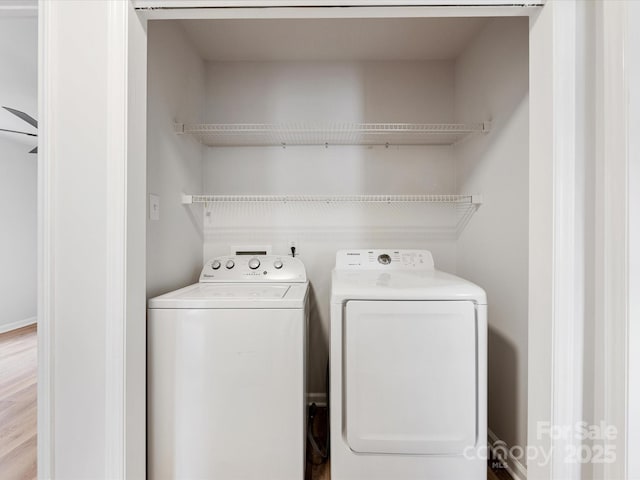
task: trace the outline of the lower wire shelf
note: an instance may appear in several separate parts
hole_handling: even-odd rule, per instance
[[[206,238],[226,238],[231,240],[307,235],[316,238],[344,236],[351,237],[365,234],[369,237],[373,234],[395,239],[399,234],[404,238],[414,237],[421,239],[457,238],[464,229],[482,202],[482,197],[476,194],[448,195],[394,195],[388,194],[366,195],[191,195],[183,194],[182,201],[185,205],[200,204],[204,206],[203,228]]]
[[[207,203],[255,203],[273,202],[280,203],[299,202],[314,203],[318,202],[325,203],[341,203],[345,202],[352,203],[443,203],[481,205],[482,201],[481,195],[383,195],[269,195],[200,195],[182,194],[182,204]]]

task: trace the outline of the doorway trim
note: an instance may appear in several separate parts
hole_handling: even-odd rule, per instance
[[[54,346],[53,327],[54,318],[53,309],[54,294],[53,287],[54,249],[53,226],[54,213],[52,167],[49,156],[52,147],[51,140],[56,130],[42,127],[51,123],[51,108],[48,97],[43,93],[50,90],[51,57],[49,50],[52,44],[52,16],[48,13],[49,3],[43,0],[39,0],[38,35],[38,105],[40,124],[38,139],[38,214],[38,255],[37,320],[37,347],[38,363],[37,386],[37,478],[46,479],[53,478],[54,467],[53,394],[54,380],[53,373],[54,367],[53,350]]]
[[[575,99],[570,95],[562,96],[576,79],[566,69],[575,64],[575,38],[569,39],[570,32],[575,32],[575,19],[571,20],[572,1],[567,7],[551,2],[540,10],[533,35],[532,59],[539,68],[536,99],[541,101],[536,114],[532,139],[540,140],[531,151],[531,198],[536,201],[531,213],[530,245],[538,249],[530,249],[530,326],[534,325],[529,345],[529,439],[534,433],[532,422],[538,418],[548,418],[554,422],[570,422],[575,416],[566,406],[581,403],[581,392],[575,392],[575,369],[570,369],[567,383],[566,368],[581,345],[567,336],[581,327],[581,317],[573,302],[561,297],[574,288],[579,288],[578,264],[569,252],[577,242],[573,228],[575,176],[575,122]],[[145,305],[145,240],[144,229],[146,214],[146,44],[145,25],[128,1],[104,19],[97,15],[92,21],[101,22],[118,46],[114,57],[104,59],[109,66],[105,90],[94,93],[115,100],[114,112],[106,119],[111,127],[105,135],[111,149],[102,161],[111,161],[106,198],[115,200],[107,204],[108,241],[113,243],[105,250],[114,256],[104,294],[113,314],[105,319],[105,362],[115,361],[105,376],[106,400],[103,422],[117,421],[116,425],[105,425],[105,476],[122,474],[137,478],[140,466],[128,462],[138,453],[145,451],[144,426],[132,416],[144,409],[144,396],[139,387],[145,383],[144,345]],[[54,357],[56,292],[54,288],[55,273],[54,234],[56,230],[54,179],[56,159],[50,156],[60,133],[52,121],[51,100],[46,95],[56,93],[51,84],[56,66],[51,63],[51,49],[55,47],[52,21],[58,3],[40,0],[40,113],[44,126],[40,139],[39,222],[39,326],[41,347],[39,361],[39,477],[54,478],[55,448],[65,449],[64,443],[54,444],[56,396],[54,369]],[[476,7],[449,9],[458,17],[477,13]],[[534,478],[551,478],[555,475],[550,467],[536,471]],[[318,9],[301,9],[296,14],[314,16]],[[511,7],[521,15],[528,15],[532,10],[521,7]],[[87,20],[69,19],[62,27],[73,27],[74,23]],[[568,266],[561,261],[566,253],[572,258]],[[380,12],[392,12],[395,7],[378,7]],[[280,6],[283,2],[271,1],[262,6]],[[96,128],[89,119],[82,129]],[[126,129],[117,128],[116,122],[125,122]],[[84,200],[104,203],[105,198]],[[574,479],[575,467],[567,471]],[[491,11],[500,16],[501,7]],[[559,30],[564,27],[570,29],[564,34]],[[227,16],[234,9],[224,9]]]

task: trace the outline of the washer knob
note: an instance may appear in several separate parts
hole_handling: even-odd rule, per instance
[[[255,258],[253,258],[249,260],[248,264],[250,268],[254,270],[258,268],[260,266],[260,262],[259,259]]]
[[[276,269],[281,269],[283,266],[283,262],[281,260],[277,260],[273,262],[275,263],[273,264]]]
[[[220,268],[221,264],[219,260],[214,260],[211,265],[214,270],[216,270]]]
[[[232,260],[228,260],[225,265],[227,269],[232,269],[235,265],[234,261]]]

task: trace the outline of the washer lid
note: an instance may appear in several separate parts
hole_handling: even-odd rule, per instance
[[[308,282],[292,284],[263,284],[241,283],[198,283],[149,300],[149,308],[161,308],[184,309],[198,308],[212,309],[227,308],[231,309],[240,308],[303,308],[306,300]]]

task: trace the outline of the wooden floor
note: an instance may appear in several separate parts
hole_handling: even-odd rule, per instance
[[[0,335],[0,479],[5,480],[36,479],[36,421],[37,417],[36,394],[37,366],[37,338],[35,325],[5,333]]]

